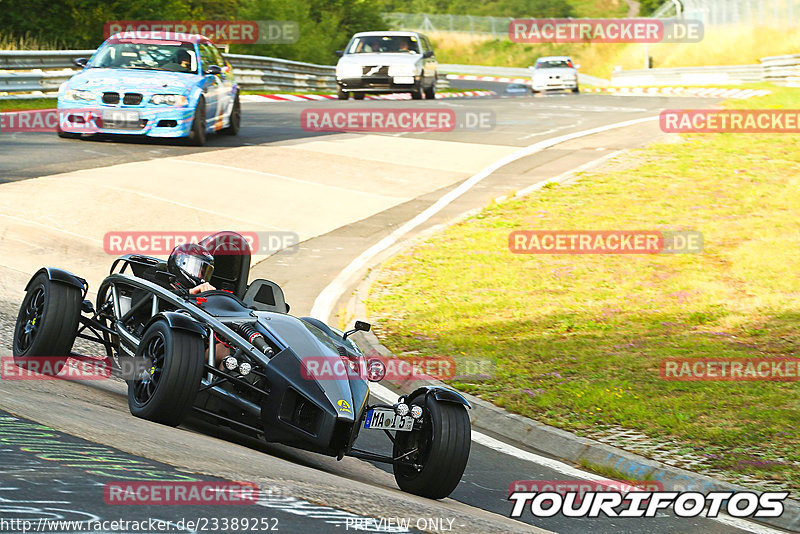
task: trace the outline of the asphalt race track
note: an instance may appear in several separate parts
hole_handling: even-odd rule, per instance
[[[60,266],[88,279],[91,293],[109,269],[112,256],[103,250],[103,235],[111,230],[293,231],[301,238],[300,246],[285,253],[255,255],[250,277],[270,278],[282,286],[295,315],[307,315],[317,296],[352,259],[488,165],[537,142],[610,124],[656,116],[663,109],[709,106],[714,99],[667,97],[621,97],[579,94],[509,95],[497,87],[498,97],[411,102],[401,101],[243,103],[243,122],[239,137],[211,136],[206,147],[196,148],[160,141],[128,139],[65,140],[48,133],[0,134],[0,355],[9,357],[11,329],[27,278],[41,265]],[[532,532],[537,528],[562,533],[776,532],[754,523],[678,518],[665,513],[653,519],[534,519],[529,512],[519,521],[509,519],[508,486],[514,480],[565,480],[570,478],[557,470],[474,443],[464,479],[448,500],[430,501],[399,492],[387,467],[345,457],[342,461],[250,439],[196,420],[175,430],[132,417],[128,412],[124,383],[117,380],[86,382],[0,380],[0,425],[41,423],[66,442],[79,442],[88,450],[113,449],[119,456],[166,473],[179,473],[202,480],[255,481],[269,495],[256,508],[169,506],[145,508],[105,505],[100,486],[111,479],[53,462],[41,476],[42,458],[1,442],[0,509],[28,507],[22,515],[39,518],[43,514],[103,518],[158,517],[171,522],[190,517],[275,517],[282,532],[343,532],[354,517],[375,519],[370,531],[393,531],[380,518],[440,519],[421,524],[427,532],[445,531],[450,518],[453,532]],[[414,238],[494,199],[575,169],[602,163],[620,152],[663,138],[656,119],[567,141],[528,156],[502,167],[405,237]],[[305,108],[379,108],[438,107],[455,111],[457,117],[483,113],[493,116],[494,128],[430,133],[324,133],[303,131],[299,117]],[[356,445],[363,448],[388,447],[384,435],[363,432]]]

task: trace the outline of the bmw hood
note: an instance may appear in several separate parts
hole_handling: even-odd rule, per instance
[[[96,90],[113,90],[119,92],[134,91],[139,92],[183,94],[202,77],[196,74],[161,71],[156,71],[125,69],[89,68],[71,78],[63,87],[71,89]]]

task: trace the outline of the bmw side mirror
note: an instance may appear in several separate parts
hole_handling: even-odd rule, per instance
[[[79,67],[84,68],[85,68],[88,63],[88,58],[77,58],[73,60],[73,64]]]
[[[344,51],[342,50],[336,50],[335,53],[337,57],[342,57],[344,55]]]
[[[212,75],[219,75],[222,73],[222,69],[219,66],[215,65],[210,65],[207,69],[205,73],[205,74]]]
[[[430,58],[434,56],[433,51],[425,51],[423,54],[423,58]]]

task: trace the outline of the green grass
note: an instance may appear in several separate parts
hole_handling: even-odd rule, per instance
[[[568,430],[589,431],[601,424],[636,429],[652,437],[676,438],[688,450],[707,457],[714,468],[773,479],[798,489],[800,482],[800,426],[800,384],[788,382],[670,382],[660,379],[659,364],[666,357],[737,357],[796,356],[800,338],[800,252],[797,221],[800,210],[800,152],[793,134],[691,134],[628,154],[624,170],[584,173],[576,183],[548,187],[529,197],[495,205],[385,263],[367,305],[378,335],[395,354],[412,352],[417,356],[454,356],[495,363],[494,373],[450,384],[507,409]],[[641,229],[695,229],[704,233],[705,252],[691,255],[604,256],[515,255],[507,250],[508,233],[515,229],[588,230]],[[800,99],[797,89],[775,88],[772,96],[729,102],[730,107],[799,109]]]
[[[0,100],[0,111],[11,111],[37,109],[55,109],[57,104],[57,98],[36,98],[34,99],[28,99]]]

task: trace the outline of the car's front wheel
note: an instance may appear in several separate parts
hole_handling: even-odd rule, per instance
[[[234,101],[233,107],[230,116],[230,121],[229,126],[221,130],[223,134],[234,136],[238,134],[240,128],[241,118],[241,110],[240,103],[238,95],[237,95]]]
[[[340,100],[348,100],[349,96],[349,92],[343,90],[341,86],[337,86],[337,98]]]
[[[194,113],[192,125],[188,138],[188,144],[195,146],[204,146],[206,139],[206,130],[207,126],[206,117],[206,109],[205,100],[201,97],[198,102]]]
[[[436,89],[436,85],[437,81],[435,77],[431,85],[431,86],[424,91],[426,100],[427,99],[435,99]]]
[[[402,459],[395,461],[393,469],[396,482],[403,491],[433,499],[440,499],[448,496],[456,487],[461,479],[468,460],[471,442],[471,430],[469,418],[465,407],[460,404],[438,401],[431,395],[420,394],[409,401],[409,405],[417,404],[424,409],[421,427],[409,432],[398,431],[394,442],[393,457]]]
[[[571,90],[573,91],[571,92],[575,93],[579,93],[580,91],[580,90],[578,86],[577,86]]]
[[[421,100],[423,97],[423,89],[420,87],[416,87],[411,91],[411,96],[413,100]]]
[[[53,368],[53,364],[65,361],[69,356],[76,336],[81,307],[82,297],[80,289],[70,285],[50,280],[45,273],[41,273],[31,280],[25,297],[20,308],[15,325],[13,341],[13,355],[15,362],[21,367],[28,367],[32,357],[50,357],[48,368]]]
[[[142,369],[141,373],[128,382],[128,398],[130,411],[134,416],[171,426],[177,426],[191,410],[199,389],[204,365],[204,353],[205,345],[201,336],[182,330],[173,330],[165,320],[158,320],[147,329],[139,345],[137,352],[137,360],[147,364],[136,367]]]

